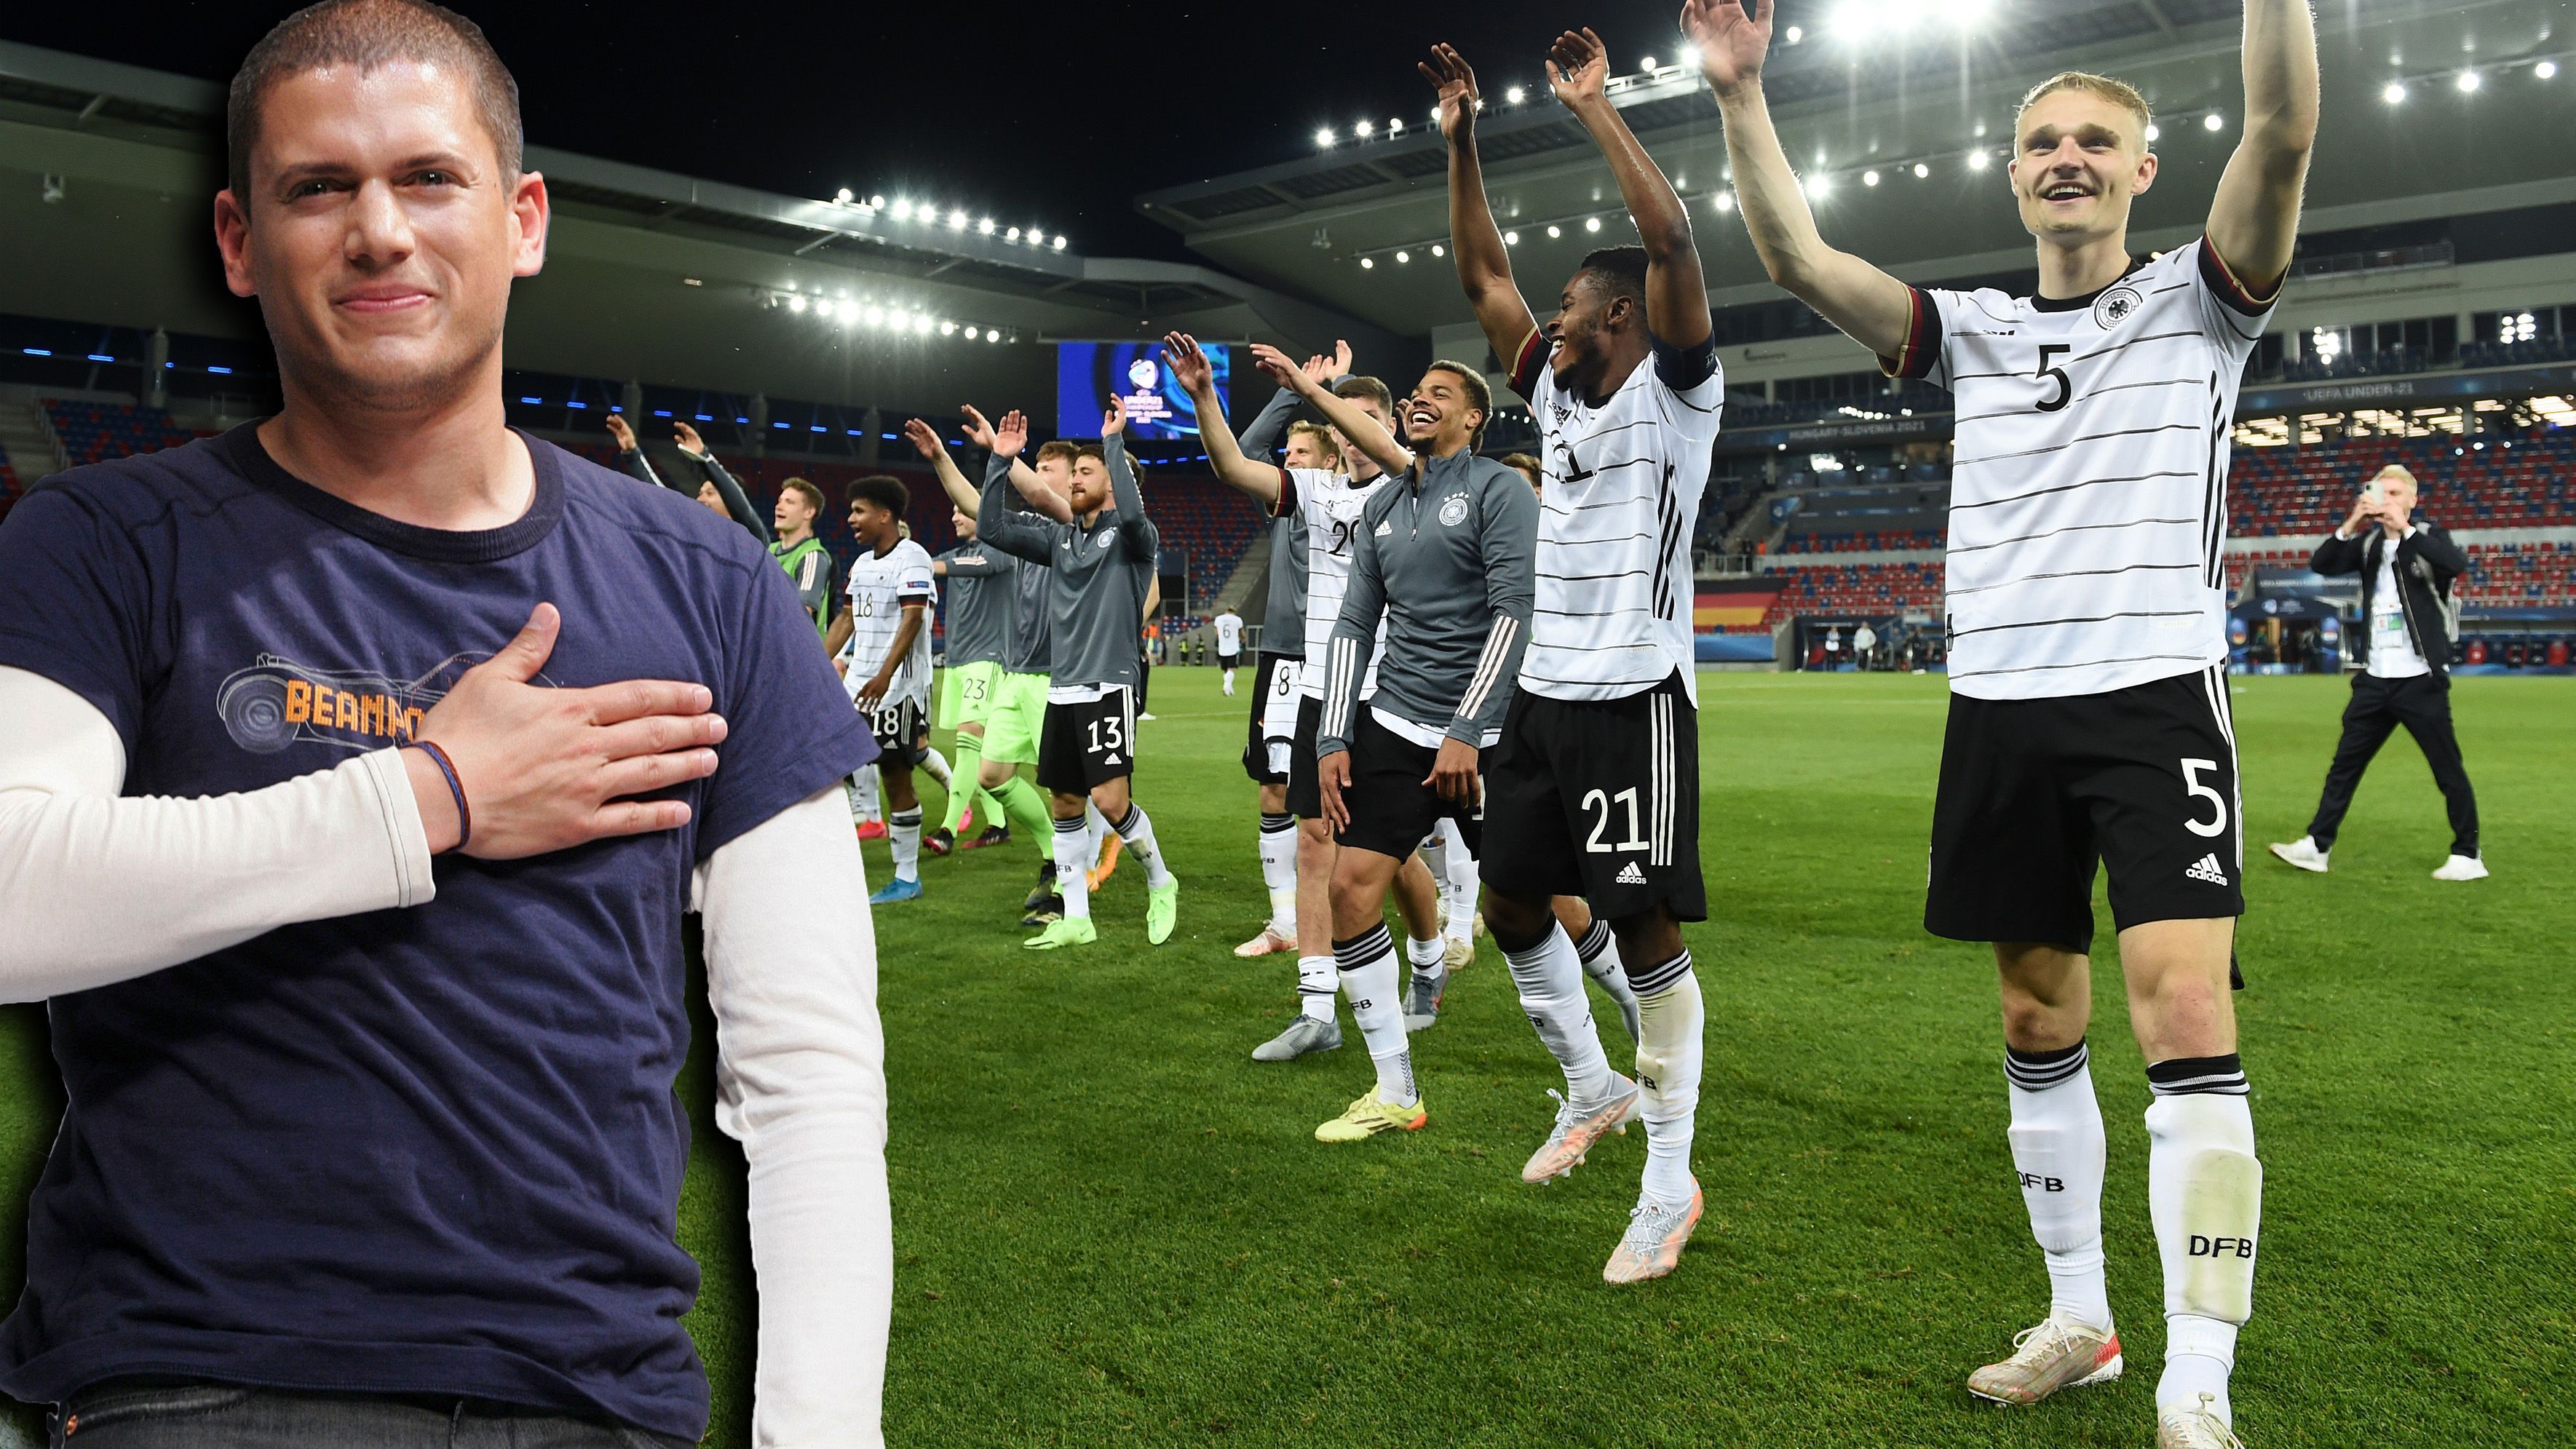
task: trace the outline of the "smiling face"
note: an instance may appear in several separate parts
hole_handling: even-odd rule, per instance
[[[977,536],[975,519],[962,511],[952,508],[952,529],[961,543],[972,543]]]
[[[879,504],[863,498],[853,500],[849,506],[847,522],[855,539],[870,551],[881,554],[899,539],[896,516]]]
[[[1558,386],[1581,396],[1593,396],[1609,366],[1611,333],[1629,320],[1634,308],[1629,298],[1615,296],[1599,275],[1586,269],[1569,278],[1561,292],[1559,309],[1541,327],[1550,345],[1548,361]]]
[[[730,511],[719,489],[710,479],[700,483],[696,496],[696,501],[721,517],[731,518]]]
[[[2069,88],[2049,92],[2027,105],[2017,121],[2015,155],[2008,174],[2023,224],[2039,241],[2070,246],[2126,234],[2132,198],[2150,189],[2157,170],[2157,158],[2147,150],[2143,118],[2120,102],[2091,91]]]
[[[543,262],[548,208],[542,177],[506,171],[467,76],[453,64],[393,60],[369,70],[339,64],[286,75],[266,87],[243,194],[227,189],[216,198],[217,231],[228,283],[237,295],[258,297],[287,385],[390,411],[431,406],[478,386],[499,387],[500,347],[512,280],[537,273]]]
[[[1404,439],[1418,451],[1435,456],[1449,456],[1467,448],[1485,416],[1464,378],[1449,369],[1436,367],[1426,372],[1404,406]]]
[[[786,487],[781,493],[773,511],[773,525],[782,534],[791,534],[809,528],[815,519],[817,510],[802,489]]]

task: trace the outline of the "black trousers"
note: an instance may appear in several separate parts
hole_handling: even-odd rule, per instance
[[[2354,676],[2351,697],[2342,718],[2342,734],[2324,784],[2322,797],[2308,832],[2321,852],[2330,848],[2366,767],[2396,728],[2402,724],[2421,748],[2445,801],[2453,838],[2451,853],[2475,857],[2480,847],[2475,797],[2454,732],[2447,681],[2428,675],[2393,680],[2362,673]]]

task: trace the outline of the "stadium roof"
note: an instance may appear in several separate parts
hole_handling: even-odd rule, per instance
[[[2162,176],[2137,209],[2143,245],[2168,245],[2195,232],[2240,124],[2239,0],[1996,0],[1980,27],[1965,31],[1934,18],[1976,8],[1852,0],[1787,10],[1765,83],[1791,156],[1809,180],[1826,234],[1919,281],[2028,269],[2031,247],[2003,193],[2002,168],[2015,101],[2032,82],[2064,67],[2107,71],[2138,83],[2159,113]],[[2435,7],[2410,0],[2347,0],[2319,14],[2326,108],[2304,225],[2315,232],[2576,200],[2576,77],[2545,74],[2576,62],[2560,0],[2477,0]],[[1430,88],[1393,89],[1365,139],[1346,116],[1312,158],[1148,193],[1136,203],[1221,267],[1413,335],[1466,318],[1445,262],[1428,251],[1446,238],[1445,150],[1431,122]],[[1489,191],[1529,290],[1553,287],[1587,248],[1634,238],[1609,177],[1587,137],[1546,92],[1538,58],[1479,54],[1467,46],[1488,104],[1478,129]],[[1697,74],[1667,55],[1654,73],[1636,56],[1613,56],[1615,102],[1689,201],[1718,305],[1773,298],[1738,220],[1717,210],[1727,168],[1715,103]],[[1790,20],[1802,15],[1819,29],[1787,44]]]

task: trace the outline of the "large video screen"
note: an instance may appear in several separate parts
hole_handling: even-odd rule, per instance
[[[1129,437],[1136,441],[1194,440],[1200,435],[1195,405],[1179,386],[1162,359],[1159,342],[1059,342],[1059,436],[1097,437],[1101,422],[1114,398],[1125,408]],[[1229,394],[1230,346],[1205,344],[1220,405]]]

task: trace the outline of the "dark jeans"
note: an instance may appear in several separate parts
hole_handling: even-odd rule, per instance
[[[2416,740],[2445,799],[2453,838],[2451,852],[2466,856],[2478,855],[2479,835],[2475,797],[2454,731],[2447,682],[2430,675],[2390,680],[2364,673],[2354,676],[2351,697],[2342,718],[2342,732],[2309,833],[2320,851],[2329,850],[2363,773],[2383,743],[2401,723]]]
[[[318,1394],[203,1384],[124,1386],[110,1384],[82,1391],[52,1417],[51,1449],[684,1449],[689,1442],[639,1429],[508,1404],[432,1397]]]

